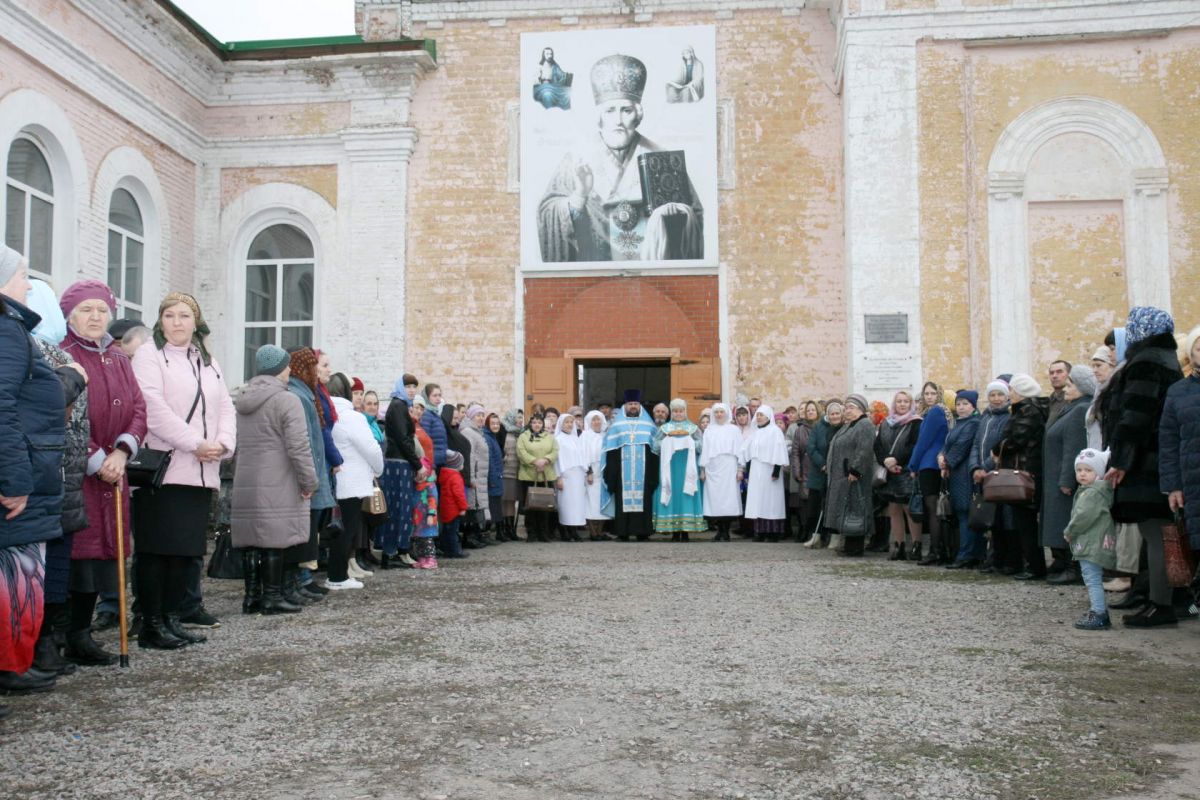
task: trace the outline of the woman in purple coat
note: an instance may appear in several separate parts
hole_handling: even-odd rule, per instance
[[[70,586],[70,617],[65,656],[79,665],[103,665],[115,663],[117,656],[102,649],[91,637],[91,623],[98,592],[117,592],[116,537],[116,502],[121,501],[124,520],[129,521],[129,487],[124,481],[126,461],[137,454],[147,430],[146,408],[129,359],[106,332],[117,304],[108,286],[95,280],[83,280],[71,285],[60,298],[60,306],[68,321],[68,332],[60,347],[87,371],[88,378],[88,417],[90,425],[87,466],[83,489],[88,528],[77,532],[72,543]],[[124,534],[125,553],[130,552],[130,532],[127,524]]]

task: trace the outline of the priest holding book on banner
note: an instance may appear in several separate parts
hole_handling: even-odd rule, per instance
[[[687,175],[683,151],[665,151],[638,132],[643,116],[642,98],[647,79],[646,65],[632,56],[612,55],[598,60],[591,70],[591,81],[598,119],[598,134],[584,153],[568,153],[557,168],[538,207],[538,233],[543,262],[559,262],[696,260],[704,257],[703,216],[697,194]]]

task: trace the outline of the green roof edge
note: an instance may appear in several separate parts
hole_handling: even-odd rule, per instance
[[[210,33],[192,17],[171,0],[158,0],[164,6],[207,45],[224,58],[229,54],[256,53],[265,53],[276,51],[350,46],[376,52],[387,50],[392,47],[406,45],[405,49],[414,49],[418,46],[427,52],[436,63],[437,57],[435,39],[415,39],[365,40],[358,34],[335,36],[222,42]]]

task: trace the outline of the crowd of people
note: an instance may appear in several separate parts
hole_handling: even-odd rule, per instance
[[[615,406],[489,410],[477,401],[451,402],[438,384],[404,373],[384,401],[360,380],[337,371],[321,349],[264,345],[254,354],[255,377],[232,391],[206,345],[209,330],[195,298],[175,291],[161,300],[154,321],[114,320],[116,301],[105,283],[82,279],[56,297],[50,285],[28,278],[25,259],[4,247],[0,262],[0,621],[0,692],[49,692],[61,675],[118,660],[92,634],[117,624],[122,553],[128,557],[134,598],[130,635],[141,648],[175,650],[201,643],[220,622],[203,606],[202,575],[212,532],[226,536],[242,575],[244,614],[296,614],[336,592],[360,589],[377,569],[433,570],[474,550],[509,542],[645,540],[659,533],[680,544],[712,531],[714,541],[796,542],[855,558],[875,550],[893,560],[1087,587],[1089,606],[1078,628],[1109,628],[1109,607],[1134,609],[1124,624],[1153,628],[1196,613],[1179,568],[1188,558],[1183,529],[1200,546],[1200,328],[1177,339],[1168,313],[1140,306],[1099,344],[1089,365],[1050,364],[1048,396],[1030,374],[1000,375],[983,390],[946,391],[933,380],[884,404],[856,393],[775,411],[758,398],[703,408],[692,422],[685,400],[650,404],[633,388]],[[1105,589],[1123,596],[1108,604]]]

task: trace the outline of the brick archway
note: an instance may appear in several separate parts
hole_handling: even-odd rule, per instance
[[[715,357],[719,356],[718,282],[715,276],[540,278],[525,280],[525,357],[561,357],[566,349],[618,349],[677,348],[684,357]]]

